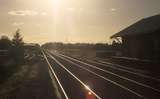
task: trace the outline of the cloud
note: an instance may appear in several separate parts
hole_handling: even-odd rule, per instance
[[[68,11],[75,11],[75,8],[74,8],[70,7],[72,8],[67,8]]]
[[[13,10],[8,12],[9,15],[18,16],[34,16],[39,15],[46,16],[47,14],[47,12],[38,12],[34,10]]]
[[[66,8],[67,11],[73,12],[77,11],[75,12],[82,12],[86,10],[86,9],[79,7],[81,8],[68,7],[70,8]]]
[[[11,25],[16,26],[20,26],[24,24],[23,22],[15,22]]]
[[[9,11],[8,13],[9,15],[18,16],[33,16],[38,15],[38,12],[37,12],[33,10],[18,10],[14,11]]]
[[[114,12],[114,11],[118,10],[115,8],[111,8],[110,11]]]

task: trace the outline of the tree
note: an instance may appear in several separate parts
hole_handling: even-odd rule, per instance
[[[20,29],[17,29],[13,37],[12,41],[15,47],[16,46],[23,46],[24,42],[23,43],[23,38],[20,33]]]
[[[14,46],[13,47],[13,56],[15,60],[17,63],[18,64],[23,64],[24,62],[24,48],[23,44],[24,46],[23,38],[20,33],[20,29],[17,29],[13,37],[12,42]]]

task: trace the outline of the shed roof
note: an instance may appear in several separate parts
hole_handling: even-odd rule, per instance
[[[139,35],[149,33],[151,33],[155,31],[160,30],[160,15],[155,15],[157,16],[153,16],[151,17],[145,18],[137,22],[123,30],[117,33],[110,37],[112,38],[124,36],[128,36]]]

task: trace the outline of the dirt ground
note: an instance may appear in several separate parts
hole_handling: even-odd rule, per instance
[[[22,68],[16,73],[11,77],[10,77],[6,83],[0,86],[0,99],[58,99],[57,97],[56,90],[53,86],[53,84],[49,75],[48,68],[45,62],[39,62],[35,64],[30,64],[22,66]]]

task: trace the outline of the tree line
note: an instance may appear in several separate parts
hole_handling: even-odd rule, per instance
[[[116,50],[121,50],[121,45],[123,44],[113,41],[112,44],[104,43],[98,43],[94,44],[86,43],[74,43],[76,44],[68,43],[56,42],[52,42],[46,43],[43,45],[42,46],[43,48],[50,49],[60,50],[65,49],[85,49],[100,50],[113,50],[111,51]]]

